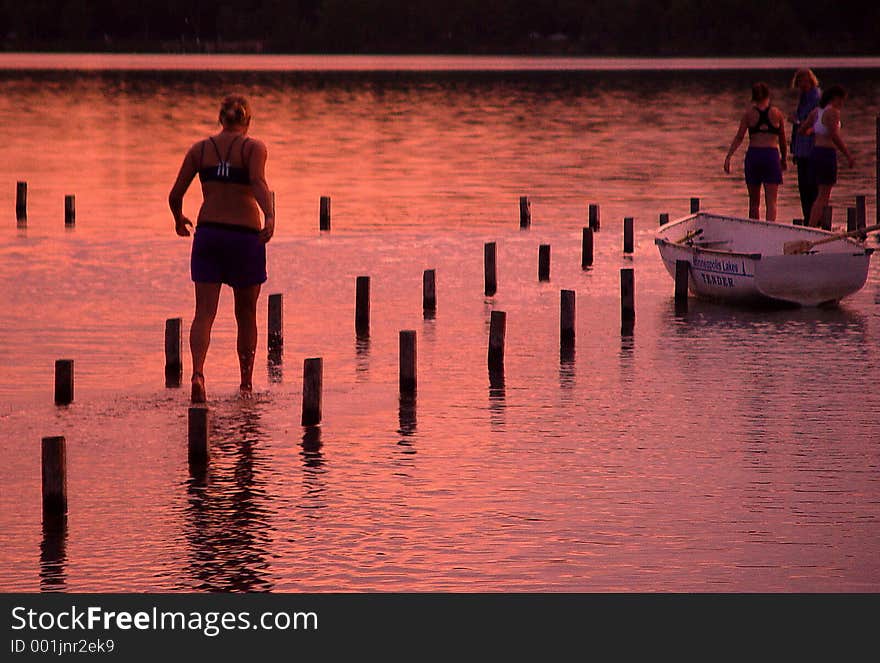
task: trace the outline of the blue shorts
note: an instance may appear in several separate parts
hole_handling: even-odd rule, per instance
[[[247,287],[262,284],[267,280],[265,243],[260,240],[257,230],[240,226],[210,222],[199,222],[196,227],[191,256],[191,277],[194,282],[203,283],[225,283],[234,288]]]
[[[746,153],[744,165],[746,183],[750,185],[773,184],[782,184],[783,181],[780,154],[776,147],[749,147]]]
[[[823,147],[814,146],[810,157],[812,169],[815,181],[817,185],[832,185],[836,184],[837,178],[837,152],[835,148]]]

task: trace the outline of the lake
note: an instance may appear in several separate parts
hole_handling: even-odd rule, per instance
[[[880,267],[873,261],[865,288],[834,309],[747,310],[692,300],[687,316],[675,316],[672,284],[652,243],[660,212],[683,216],[693,195],[710,211],[746,215],[741,147],[727,176],[721,164],[755,80],[766,80],[786,115],[797,101],[787,86],[797,61],[629,63],[511,59],[479,66],[445,60],[244,59],[247,69],[222,57],[148,56],[97,62],[67,56],[0,57],[0,114],[5,176],[0,191],[0,394],[0,587],[5,591],[879,591],[880,587],[880,393],[876,388],[880,334]],[[266,141],[278,219],[264,293],[284,293],[284,363],[267,363],[264,295],[253,401],[239,400],[231,293],[224,289],[206,366],[213,453],[206,477],[191,474],[187,461],[188,390],[164,388],[164,320],[193,315],[188,240],[175,236],[166,198],[185,150],[215,129],[218,100],[230,90],[246,93],[254,109],[253,135]],[[831,60],[815,65],[823,87],[839,82],[849,89],[842,130],[858,164],[841,170],[832,198],[837,226],[857,194],[867,194],[869,224],[874,219],[875,118],[880,110],[880,62]],[[63,531],[40,526],[40,438],[51,434],[67,438],[69,515]],[[324,419],[318,431],[299,426],[303,359],[324,359]],[[419,383],[415,403],[398,398],[398,331],[417,331]],[[490,384],[485,358],[490,311],[507,312],[505,382]],[[559,357],[559,290],[577,291],[577,347],[573,356]],[[635,268],[637,321],[632,335],[620,335],[619,269]],[[77,397],[68,408],[52,404],[54,360],[75,359]],[[355,278],[371,276],[372,322],[369,341],[355,338]],[[580,239],[590,202],[602,207],[593,269],[580,269]],[[483,296],[483,243],[498,244],[498,293]],[[801,217],[793,168],[780,192],[779,221]],[[420,288],[424,269],[437,269],[437,315],[423,317]],[[27,227],[14,220],[16,180],[29,182]],[[538,245],[552,246],[551,281],[537,281]],[[318,200],[332,196],[332,232],[318,232]],[[635,217],[635,253],[622,254],[622,217]],[[531,198],[532,229],[519,230],[519,196]],[[76,194],[76,227],[64,228],[66,194]],[[195,184],[184,209],[194,219],[201,199]]]

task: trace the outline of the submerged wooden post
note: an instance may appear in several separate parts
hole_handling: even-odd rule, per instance
[[[521,196],[519,201],[520,211],[520,229],[529,229],[531,220],[530,203],[528,196]]]
[[[423,311],[428,312],[433,312],[436,308],[436,274],[434,269],[433,269],[423,271]]]
[[[823,209],[823,214],[820,225],[823,229],[831,231],[832,226],[833,212],[833,208],[830,204]]]
[[[575,344],[576,294],[574,290],[561,290],[560,305],[560,346],[561,350],[565,350],[573,348]]]
[[[166,387],[179,387],[181,382],[183,372],[182,351],[182,318],[173,318],[165,320],[165,375]]]
[[[399,388],[401,394],[411,394],[416,392],[417,380],[417,361],[416,332],[413,330],[403,330],[399,332]]]
[[[855,207],[847,207],[847,232],[851,232],[857,229],[857,211]]]
[[[796,218],[791,222],[796,226],[804,226],[805,224],[805,220],[800,218]]]
[[[669,222],[669,214],[667,213],[661,213],[659,216],[659,225],[662,226]]]
[[[44,519],[66,514],[68,509],[67,498],[66,455],[66,444],[64,436],[42,437],[41,450],[42,511]]]
[[[56,405],[68,405],[74,400],[74,360],[64,359],[60,359],[55,361],[55,391],[54,396]]]
[[[188,409],[188,459],[191,464],[199,465],[207,463],[210,455],[209,448],[210,427],[208,407],[202,406],[195,406]]]
[[[595,232],[600,230],[600,209],[598,204],[590,204],[589,207],[588,217],[589,219],[589,227]]]
[[[866,220],[867,215],[866,202],[866,195],[857,195],[855,198],[856,204],[855,211],[856,229],[865,228],[867,223]]]
[[[322,381],[323,365],[322,358],[308,358],[304,360],[303,379],[302,413],[301,422],[302,426],[313,426],[319,424],[322,418]]]
[[[582,229],[582,269],[585,269],[593,264],[593,230],[587,226]]]
[[[492,311],[490,317],[490,325],[488,347],[488,367],[490,371],[502,371],[504,366],[504,352],[506,329],[506,313],[501,311]]]
[[[19,221],[27,219],[27,181],[18,181],[16,188],[16,217]]]
[[[540,245],[539,248],[538,271],[538,281],[550,281],[550,245]]]
[[[320,213],[319,226],[321,231],[330,231],[331,227],[331,200],[329,196],[320,196]]]
[[[356,302],[355,321],[356,335],[359,337],[369,336],[370,328],[370,276],[358,276],[356,280]]]
[[[624,217],[623,252],[629,254],[633,253],[634,247],[634,221],[633,217]]]
[[[690,267],[690,263],[686,260],[676,260],[674,298],[676,313],[680,314],[687,311],[688,303],[688,284]]]
[[[620,270],[621,292],[621,327],[622,333],[628,334],[633,331],[635,319],[634,294],[634,270],[631,268],[624,268]]]
[[[700,212],[700,197],[690,197],[690,213],[693,214]]]
[[[274,293],[269,295],[268,302],[267,339],[268,349],[270,353],[276,353],[282,350],[283,346],[283,295],[280,293]]]
[[[75,195],[65,195],[64,204],[64,217],[65,225],[68,226],[75,225]]]
[[[485,289],[484,291],[486,296],[493,296],[497,291],[496,264],[496,242],[484,243],[484,273]]]

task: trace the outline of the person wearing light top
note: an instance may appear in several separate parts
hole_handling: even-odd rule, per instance
[[[777,204],[778,190],[783,180],[783,172],[786,168],[786,145],[784,116],[779,109],[771,105],[769,88],[766,83],[758,82],[752,86],[752,97],[753,105],[742,115],[738,130],[730,146],[723,165],[724,171],[729,174],[731,157],[742,142],[746,133],[749,133],[749,144],[744,163],[745,179],[749,196],[749,218],[760,219],[761,189],[763,185],[765,197],[765,216],[767,221],[775,221],[777,216]]]
[[[836,85],[823,92],[817,108],[810,112],[799,131],[802,135],[813,136],[814,144],[810,160],[817,187],[817,196],[812,206],[808,222],[809,226],[820,227],[825,207],[829,205],[832,188],[836,184],[838,172],[837,148],[847,157],[849,168],[854,167],[855,162],[841,135],[841,113],[847,94],[843,87]]]
[[[790,88],[799,90],[799,97],[796,110],[792,112],[789,118],[793,125],[790,151],[793,163],[797,166],[798,185],[803,219],[809,219],[812,205],[818,193],[817,187],[811,168],[811,154],[814,142],[812,136],[801,134],[799,130],[812,110],[817,107],[821,94],[817,77],[810,69],[799,69],[794,75]]]

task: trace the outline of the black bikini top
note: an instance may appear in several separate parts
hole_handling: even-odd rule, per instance
[[[218,164],[214,166],[204,166],[199,169],[199,175],[201,182],[233,183],[246,185],[250,184],[249,170],[245,162],[244,155],[245,146],[250,139],[246,137],[241,143],[241,158],[242,166],[231,166],[229,161],[232,150],[240,136],[235,136],[228,149],[225,159],[221,155],[218,147],[212,136],[208,139],[214,147],[218,160]],[[204,153],[206,141],[202,141],[200,163],[204,164]]]
[[[758,121],[755,125],[748,128],[750,137],[756,133],[760,133],[776,135],[780,135],[781,131],[781,126],[773,126],[770,121],[769,114],[771,106],[766,107],[763,111],[754,106],[759,115]]]

